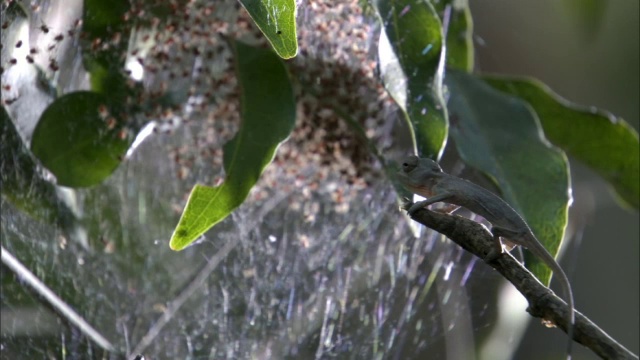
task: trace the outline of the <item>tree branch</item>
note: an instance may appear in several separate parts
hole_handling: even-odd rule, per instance
[[[508,253],[504,253],[494,261],[488,263],[510,282],[522,293],[529,303],[528,311],[532,316],[552,322],[567,333],[568,305],[543,284],[519,262]],[[449,215],[424,209],[415,212],[411,217],[416,221],[444,235],[466,250],[483,259],[491,249],[493,239],[489,231],[484,225],[456,215]],[[604,359],[639,359],[637,356],[617,342],[584,315],[576,311],[575,315],[574,340],[587,347]],[[405,210],[411,207],[411,202],[404,206]]]

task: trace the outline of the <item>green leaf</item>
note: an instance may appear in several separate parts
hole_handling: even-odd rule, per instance
[[[564,0],[566,1],[557,2],[558,5],[564,8],[564,15],[567,20],[572,21],[578,26],[586,40],[593,41],[601,30],[606,18],[608,11],[609,2],[605,0]]]
[[[130,8],[130,3],[126,0],[103,1],[99,0],[85,0],[83,12],[83,27],[84,39],[81,43],[83,47],[84,64],[86,69],[90,74],[91,90],[104,94],[109,100],[112,107],[119,107],[121,112],[125,107],[125,100],[131,92],[127,85],[127,78],[123,71],[132,23],[133,19],[125,22],[125,15]],[[95,42],[101,45],[94,48]]]
[[[541,82],[531,79],[504,77],[485,77],[486,81],[495,88],[523,99],[531,105],[539,117],[545,134],[551,142],[590,167],[612,185],[620,199],[636,209],[640,207],[640,146],[637,132],[621,118],[602,110],[577,106],[562,98]]]
[[[117,32],[122,31],[125,26],[124,14],[130,9],[130,4],[128,0],[112,0],[108,1],[98,0],[85,0],[83,10],[83,31],[90,40],[98,38],[105,39],[111,36]],[[129,38],[125,37],[120,40],[126,44]]]
[[[127,99],[132,97],[134,93],[132,88],[128,86],[126,77],[121,71],[123,67],[119,66],[114,66],[114,63],[107,61],[105,57],[100,58],[86,58],[85,66],[90,75],[91,91],[104,95],[110,106],[112,106],[113,110],[119,113],[126,113],[127,104],[126,106]]]
[[[91,92],[74,92],[61,97],[51,104],[43,113],[34,131],[31,146],[32,152],[39,158],[43,165],[56,176],[58,184],[70,187],[88,187],[99,183],[112,173],[120,163],[129,145],[127,133],[118,120],[112,113],[106,98],[99,94]]]
[[[442,95],[442,78],[445,59],[443,55],[442,38],[442,26],[439,18],[431,4],[426,1],[402,0],[380,0],[375,5],[383,27],[380,37],[378,50],[382,80],[387,90],[402,110],[412,132],[415,150],[421,155],[433,158],[439,158],[446,142],[448,127],[446,109]]]
[[[443,1],[435,1],[433,4],[441,19],[446,28],[446,63],[447,67],[472,73],[474,65],[473,28],[473,22],[469,5],[467,0],[445,0]]]
[[[0,115],[0,176],[1,184],[0,188],[2,195],[17,207],[35,218],[66,228],[70,226],[75,219],[73,212],[58,196],[54,185],[41,177],[37,169],[37,164],[24,144],[6,110],[3,106]]]
[[[278,55],[284,59],[292,58],[296,56],[298,49],[295,18],[296,12],[296,2],[293,0],[240,0],[240,2],[245,8],[253,20],[272,46]]]
[[[177,251],[183,249],[216,224],[224,219],[243,202],[267,165],[271,162],[280,143],[288,137],[294,126],[296,110],[293,92],[286,69],[278,57],[269,50],[252,47],[235,41],[236,68],[241,90],[241,126],[235,137],[224,146],[224,165],[226,176],[224,183],[216,188],[197,184],[190,194],[186,207],[170,241],[170,247]]]
[[[446,82],[450,91],[449,111],[451,115],[451,133],[455,141],[458,151],[465,162],[487,174],[498,186],[502,193],[502,197],[524,217],[538,239],[552,254],[556,254],[560,246],[567,221],[568,208],[570,200],[570,186],[568,164],[565,154],[551,145],[544,137],[537,118],[524,101],[498,91],[474,76],[458,71],[450,71],[447,75]],[[545,284],[549,284],[551,272],[543,263],[527,254],[526,266]]]

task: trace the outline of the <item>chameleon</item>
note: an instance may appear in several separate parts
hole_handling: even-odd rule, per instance
[[[407,210],[410,215],[423,208],[435,203],[440,202],[456,205],[452,212],[458,208],[463,207],[485,218],[492,226],[490,231],[494,240],[494,245],[485,258],[485,262],[491,262],[503,253],[502,238],[509,249],[518,245],[526,248],[539,258],[558,276],[568,301],[569,310],[568,321],[568,332],[569,342],[567,347],[568,359],[571,359],[572,342],[575,319],[574,299],[570,283],[565,273],[555,259],[537,239],[524,219],[503,199],[486,189],[467,180],[445,173],[436,161],[426,158],[419,158],[415,156],[408,156],[403,162],[397,175],[400,182],[413,193],[427,198],[415,203]]]

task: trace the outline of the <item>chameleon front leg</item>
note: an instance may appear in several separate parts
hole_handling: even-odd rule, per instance
[[[442,193],[444,194],[439,194],[424,200],[415,203],[407,210],[409,215],[413,215],[417,210],[424,208],[434,203],[443,201],[451,197],[453,195],[449,193]]]

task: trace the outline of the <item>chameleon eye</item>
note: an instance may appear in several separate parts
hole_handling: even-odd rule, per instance
[[[415,158],[412,157],[407,159],[402,163],[402,170],[406,173],[410,172],[416,168],[417,164],[417,158],[413,159]]]

